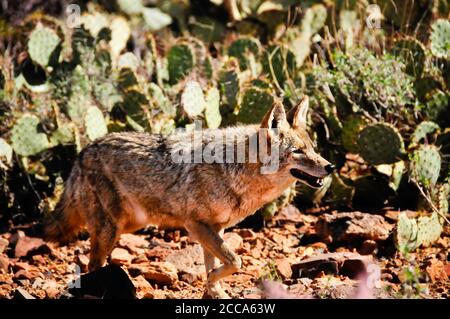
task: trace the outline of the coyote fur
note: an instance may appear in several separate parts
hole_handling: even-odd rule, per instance
[[[275,102],[263,119],[261,125],[247,125],[214,130],[202,130],[198,148],[213,143],[218,134],[226,137],[220,141],[219,148],[239,145],[256,136],[257,149],[261,148],[260,143],[269,141],[276,144],[278,165],[274,172],[264,173],[261,169],[264,164],[261,160],[240,162],[204,163],[174,161],[173,153],[184,150],[190,153],[196,151],[192,144],[193,131],[171,134],[167,136],[143,133],[112,133],[93,142],[81,151],[65,184],[64,192],[54,211],[45,220],[45,233],[48,240],[64,244],[74,239],[80,230],[86,227],[90,235],[91,245],[88,269],[92,271],[102,267],[122,233],[134,232],[148,225],[155,225],[159,227],[185,228],[191,237],[202,245],[207,276],[206,290],[212,298],[227,298],[225,291],[221,288],[219,280],[236,272],[241,266],[241,258],[227,247],[221,236],[226,228],[236,224],[282,194],[284,190],[298,180],[314,187],[321,187],[322,179],[334,171],[334,166],[315,152],[313,143],[306,132],[306,118],[308,107],[308,97],[304,97],[301,102],[286,114],[284,107],[280,102]],[[257,135],[262,129],[268,132],[265,136]],[[245,151],[248,156],[253,152],[250,147]]]

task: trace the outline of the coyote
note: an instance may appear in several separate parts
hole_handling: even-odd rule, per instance
[[[141,133],[112,133],[93,142],[81,151],[66,182],[64,192],[53,213],[47,216],[44,227],[47,239],[63,244],[73,240],[82,228],[87,227],[91,240],[89,272],[102,267],[119,237],[123,233],[136,231],[150,224],[160,227],[185,228],[191,237],[202,245],[207,276],[206,290],[209,296],[215,298],[228,298],[218,280],[238,271],[242,264],[239,256],[229,249],[221,237],[225,228],[232,226],[252,214],[265,204],[279,197],[285,189],[298,180],[314,187],[321,187],[322,179],[334,171],[334,166],[315,152],[311,141],[306,130],[306,118],[309,101],[307,96],[286,114],[281,102],[275,102],[263,119],[260,125],[247,125],[214,130],[202,130],[198,146],[192,147],[193,131],[171,134],[166,136]],[[181,162],[174,160],[173,154],[183,150],[189,154],[211,142],[219,149],[237,146],[254,138],[260,152],[262,142],[268,141],[277,146],[278,167],[274,172],[264,173],[261,169],[264,164],[260,159],[255,161],[211,163]],[[250,157],[255,151],[248,147],[244,154]],[[218,135],[226,137],[221,142],[213,142]],[[268,132],[262,137],[258,134],[262,131]],[[223,265],[216,264],[219,259]]]

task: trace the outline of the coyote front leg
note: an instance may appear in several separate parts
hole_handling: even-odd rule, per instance
[[[220,285],[219,280],[239,270],[241,266],[241,258],[233,252],[226,244],[217,232],[209,225],[201,223],[192,223],[186,227],[193,238],[199,241],[203,247],[205,262],[205,267],[207,271],[207,280],[206,287],[209,295],[213,298],[221,298],[223,299],[230,298],[224,291]],[[224,264],[218,268],[214,268],[215,265],[214,256],[218,258]]]

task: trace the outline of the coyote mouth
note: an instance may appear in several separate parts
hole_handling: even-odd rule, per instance
[[[291,175],[300,180],[306,183],[310,186],[316,188],[322,187],[323,185],[323,178],[318,178],[320,177],[313,176],[307,173],[297,169],[291,169],[290,171]]]

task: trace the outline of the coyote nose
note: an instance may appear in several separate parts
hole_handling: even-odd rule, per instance
[[[335,165],[331,164],[327,164],[329,165],[325,166],[325,171],[326,169],[327,173],[331,174],[336,168]]]

